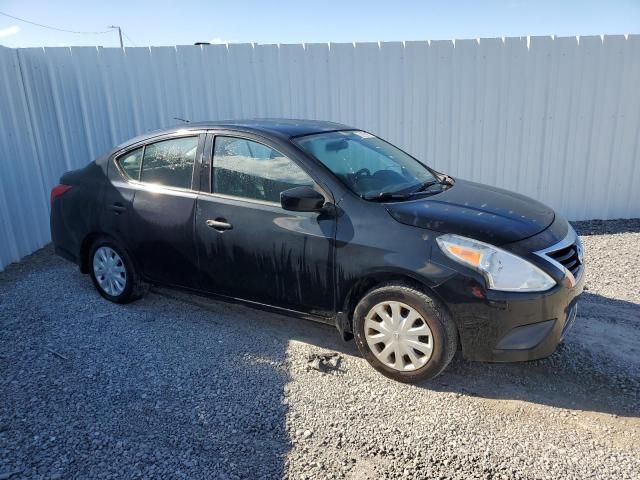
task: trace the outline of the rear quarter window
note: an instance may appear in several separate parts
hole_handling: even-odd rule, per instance
[[[142,154],[143,148],[141,147],[118,158],[117,162],[120,166],[122,170],[129,179],[135,180],[139,180],[140,171],[140,167],[142,159]]]

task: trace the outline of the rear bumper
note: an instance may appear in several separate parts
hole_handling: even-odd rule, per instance
[[[474,285],[462,276],[456,276],[435,290],[449,307],[458,327],[464,357],[470,360],[494,362],[509,362],[535,360],[551,355],[555,350],[575,321],[578,297],[584,289],[584,267],[574,286],[569,286],[569,282],[563,282],[547,292],[535,294],[485,291],[486,298],[480,299],[472,294]]]
[[[79,246],[76,240],[67,224],[65,216],[63,214],[62,204],[64,197],[56,199],[52,207],[50,217],[50,228],[52,243],[56,254],[68,260],[77,264],[79,263]]]

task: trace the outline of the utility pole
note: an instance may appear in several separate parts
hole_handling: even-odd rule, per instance
[[[121,27],[119,26],[112,25],[107,28],[118,29],[119,39],[120,43],[120,47],[121,49],[124,47],[123,42]]]

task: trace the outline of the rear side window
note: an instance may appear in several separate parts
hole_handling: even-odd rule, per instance
[[[214,167],[213,184],[213,192],[238,197],[277,203],[280,203],[280,192],[297,186],[308,185],[313,185],[312,179],[294,162],[279,152],[265,145],[245,139],[230,137],[216,136],[215,141],[213,163]]]
[[[197,149],[198,137],[188,137],[163,141],[147,145],[144,151],[140,181],[167,186],[187,189],[191,188],[192,173]]]
[[[135,180],[139,179],[141,161],[142,159],[142,147],[126,154],[118,159],[118,163],[128,178]]]

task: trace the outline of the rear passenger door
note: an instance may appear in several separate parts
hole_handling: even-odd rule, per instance
[[[333,243],[335,231],[335,217],[326,213],[292,212],[281,209],[280,192],[303,184],[313,186],[323,193],[327,201],[331,201],[330,192],[323,190],[300,164],[262,138],[235,134],[220,134],[213,139],[212,153],[204,154],[213,165],[211,175],[198,198],[195,225],[203,288],[213,292],[258,302],[322,315],[333,311]]]
[[[130,185],[134,188],[132,204],[126,211],[128,245],[134,259],[146,277],[160,283],[192,288],[196,287],[197,260],[193,238],[194,215],[197,193],[192,189],[194,166],[202,151],[204,135],[194,134],[187,136],[164,138],[145,144],[137,157],[123,156],[119,164],[123,173],[131,179]]]

